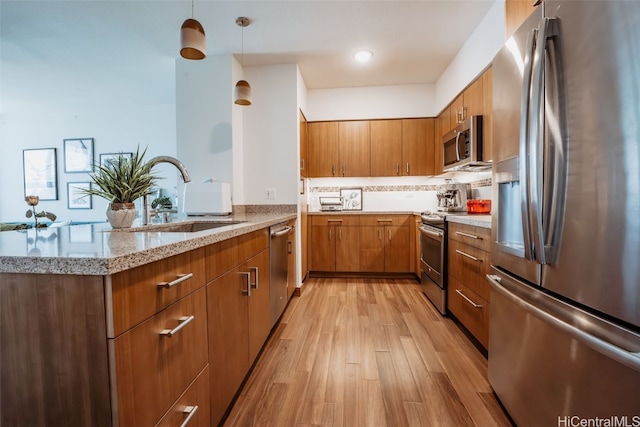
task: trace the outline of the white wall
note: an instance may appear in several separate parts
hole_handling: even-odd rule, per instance
[[[222,182],[232,183],[233,177],[233,164],[232,91],[234,83],[232,76],[232,55],[227,55],[210,56],[200,61],[177,60],[176,75],[176,107],[177,151],[178,157],[187,167],[193,182],[201,182],[206,179],[212,178]]]
[[[505,40],[505,23],[504,0],[497,0],[438,80],[436,84],[434,107],[437,115],[447,105],[490,64],[494,56],[503,47]]]
[[[49,210],[58,216],[58,220],[89,221],[105,221],[106,200],[92,196],[93,209],[87,210],[67,209],[67,182],[90,182],[88,173],[64,173],[63,138],[94,138],[94,159],[98,162],[100,153],[131,152],[139,145],[142,150],[148,146],[147,159],[157,155],[175,155],[175,109],[173,104],[153,105],[128,104],[126,99],[122,99],[122,104],[105,106],[101,104],[91,106],[83,105],[75,110],[48,106],[42,111],[36,104],[28,111],[18,111],[2,115],[0,119],[0,153],[0,222],[29,221],[24,215],[28,207],[24,201],[22,150],[29,148],[57,148],[58,201],[41,201],[36,210]],[[159,184],[171,192],[176,184],[176,172],[158,168],[157,173],[165,177]]]
[[[438,112],[434,110],[435,100],[435,86],[431,84],[415,84],[409,85],[384,86],[336,89],[317,89],[308,91],[308,108],[305,112],[308,121],[361,119],[423,117],[435,116]]]
[[[299,138],[298,127],[298,68],[296,64],[284,64],[267,66],[245,67],[244,73],[252,88],[252,105],[243,110],[244,162],[244,196],[246,204],[297,204],[298,196],[298,142]],[[265,199],[265,188],[276,188],[276,199]]]

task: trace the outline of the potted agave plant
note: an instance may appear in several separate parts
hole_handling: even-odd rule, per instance
[[[146,149],[140,154],[139,147],[130,158],[121,153],[108,164],[95,164],[96,172],[89,174],[94,184],[89,189],[83,190],[85,194],[99,196],[110,202],[106,212],[109,222],[113,228],[126,228],[131,226],[136,216],[134,201],[146,195],[156,183],[158,177],[151,173],[151,165],[143,160],[146,153]]]

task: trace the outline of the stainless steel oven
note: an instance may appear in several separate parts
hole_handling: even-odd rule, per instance
[[[421,285],[423,292],[442,314],[446,314],[446,284],[445,255],[446,233],[443,219],[440,223],[427,223],[428,219],[423,214],[423,223],[419,228],[421,233],[420,246],[421,280]]]

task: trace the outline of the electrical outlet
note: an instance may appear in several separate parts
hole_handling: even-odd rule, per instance
[[[276,188],[266,188],[266,199],[276,199]]]

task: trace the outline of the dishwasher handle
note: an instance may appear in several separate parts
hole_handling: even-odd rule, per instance
[[[288,234],[291,230],[293,228],[289,226],[285,226],[284,228],[272,231],[271,232],[271,238],[279,237]]]

